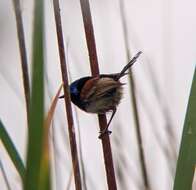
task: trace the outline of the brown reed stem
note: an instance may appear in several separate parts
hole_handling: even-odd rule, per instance
[[[24,29],[22,20],[21,11],[20,0],[13,0],[14,9],[16,20],[17,32],[19,44],[19,47],[21,59],[21,63],[23,79],[23,83],[25,96],[26,106],[27,116],[27,120],[29,120],[29,111],[30,93],[30,86],[28,70],[27,55],[26,51],[25,42]]]
[[[79,164],[77,147],[76,140],[75,131],[74,127],[72,111],[70,95],[69,90],[69,86],[67,72],[66,61],[65,56],[65,52],[63,36],[61,20],[59,2],[59,0],[53,0],[54,11],[55,17],[56,27],[58,43],[59,52],[61,68],[63,83],[64,83],[64,87],[65,103],[67,118],[68,124],[68,128],[70,144],[71,150],[72,162],[74,174],[75,184],[76,190],[81,190],[82,188],[81,178]]]
[[[83,19],[84,26],[86,38],[87,46],[89,54],[90,65],[91,67],[92,76],[98,76],[99,74],[98,60],[97,56],[95,40],[93,27],[90,9],[89,1],[87,0],[80,0],[81,7]],[[117,190],[117,188],[115,176],[112,154],[110,142],[109,135],[105,135],[102,139],[102,143],[104,159],[106,172],[107,178],[108,189],[111,190]],[[107,122],[106,117],[105,115],[98,115],[100,130],[102,131],[107,126]]]
[[[143,146],[143,142],[141,132],[141,127],[139,118],[139,114],[137,104],[137,99],[135,86],[135,82],[132,70],[130,68],[129,70],[130,74],[129,75],[130,91],[131,95],[131,100],[133,107],[133,114],[135,126],[137,140],[139,151],[139,156],[141,167],[142,177],[144,185],[146,190],[149,190],[150,188],[149,181],[147,173],[144,151]],[[122,21],[122,25],[124,34],[125,46],[127,58],[128,60],[131,58],[131,54],[129,49],[128,38],[128,31],[126,23],[124,5],[124,1],[122,0],[119,1],[120,5],[120,12]]]

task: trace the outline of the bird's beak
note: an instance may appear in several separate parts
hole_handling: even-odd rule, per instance
[[[65,97],[65,95],[63,95],[58,98],[61,99]]]

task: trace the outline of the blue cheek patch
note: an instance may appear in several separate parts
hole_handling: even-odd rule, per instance
[[[79,93],[76,85],[74,84],[73,83],[70,87],[70,90],[71,94],[78,95],[78,93]]]
[[[74,94],[78,94],[78,90],[75,86],[75,88],[73,88],[73,92]]]

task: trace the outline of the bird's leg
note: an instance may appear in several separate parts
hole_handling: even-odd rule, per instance
[[[115,108],[111,111],[113,111],[109,121],[106,127],[102,130],[101,129],[99,137],[100,139],[104,136],[103,135],[107,134],[111,134],[112,132],[113,131],[109,131],[108,128],[116,112],[116,107],[113,107]]]

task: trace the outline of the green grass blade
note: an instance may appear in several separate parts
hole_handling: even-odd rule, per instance
[[[15,146],[6,130],[6,129],[0,119],[0,138],[6,150],[7,150],[8,154],[17,170],[22,179],[23,180],[24,180],[25,172],[25,167],[21,158]]]
[[[188,106],[185,120],[182,138],[180,150],[177,165],[176,173],[173,190],[191,190],[192,188],[192,183],[195,169],[196,159],[196,71],[195,69],[193,80]]]
[[[43,43],[44,37],[44,28],[43,30],[44,25],[43,0],[35,0],[34,20],[34,24],[33,29],[34,27],[33,38],[33,53],[32,62],[33,66],[32,71],[32,86],[30,102],[29,125],[28,143],[27,158],[27,169],[24,187],[25,190],[50,190],[50,178],[49,165],[45,165],[46,169],[42,166],[43,153],[44,133],[44,53],[43,49],[44,45]],[[44,174],[41,177],[40,174]],[[49,162],[46,163],[49,164]]]

